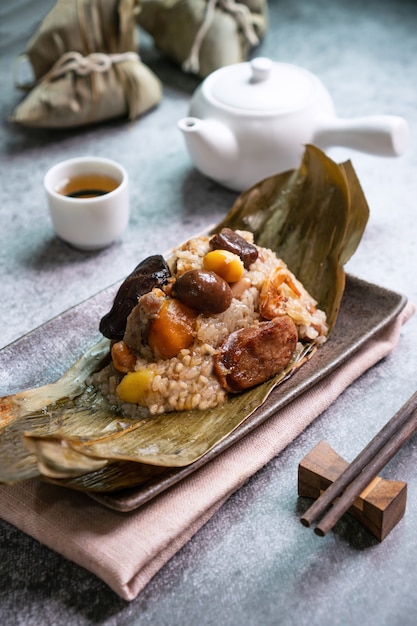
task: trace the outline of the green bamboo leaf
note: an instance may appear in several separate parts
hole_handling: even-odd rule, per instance
[[[262,385],[231,397],[226,403],[213,409],[169,413],[136,420],[121,417],[96,390],[87,387],[86,382],[91,373],[99,369],[109,353],[109,342],[105,339],[92,348],[56,383],[0,399],[0,482],[11,482],[41,475],[54,482],[87,491],[109,491],[146,482],[154,477],[193,463],[226,438],[264,402],[274,387],[294,372],[318,348],[313,344],[307,345],[285,372]],[[300,169],[263,180],[239,196],[228,215],[214,230],[226,227],[253,231],[256,244],[273,249],[288,265],[326,312],[330,328],[334,326],[344,289],[345,277],[343,266],[358,246],[367,222],[369,210],[357,177],[350,163],[338,165],[313,146],[307,146]]]
[[[369,209],[358,180],[350,163],[338,165],[315,146],[307,146],[300,169],[267,178],[240,195],[226,218],[216,229],[227,226],[234,229],[247,229],[253,231],[256,244],[273,249],[287,264],[326,313],[330,330],[334,327],[345,285],[345,273],[343,267],[358,246],[369,216]]]
[[[37,457],[27,449],[23,435],[25,431],[40,431],[47,434],[52,424],[56,424],[59,419],[59,412],[58,407],[64,405],[74,406],[74,399],[86,389],[85,381],[91,372],[102,366],[109,353],[109,343],[108,339],[102,339],[82,356],[58,381],[41,387],[27,390],[0,399],[0,483],[8,483],[31,478],[39,475],[39,470],[37,466]],[[71,431],[71,425],[69,421],[67,426]]]
[[[213,409],[180,411],[146,417],[139,420],[121,418],[113,413],[111,408],[102,397],[96,394],[96,401],[86,392],[72,403],[65,402],[54,412],[48,425],[25,433],[29,450],[35,451],[42,464],[42,468],[49,468],[50,473],[57,477],[59,473],[66,476],[78,475],[89,466],[84,456],[92,458],[95,463],[99,459],[114,461],[134,461],[138,463],[170,467],[183,467],[197,460],[225,438],[262,404],[279,381],[293,373],[315,350],[315,346],[307,345],[301,349],[288,367],[276,377],[242,394],[233,395],[226,403]],[[93,424],[89,429],[90,417]]]

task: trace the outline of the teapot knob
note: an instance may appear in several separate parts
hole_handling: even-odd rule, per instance
[[[256,83],[266,81],[270,76],[273,65],[273,63],[271,59],[264,57],[257,57],[250,62],[252,73],[251,82]]]

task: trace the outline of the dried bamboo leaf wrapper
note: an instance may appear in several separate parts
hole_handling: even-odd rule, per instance
[[[124,109],[121,115],[125,115],[127,103],[128,118],[131,120],[135,119],[155,107],[160,101],[162,97],[162,86],[159,80],[151,70],[144,63],[140,62],[127,62],[114,65],[114,72],[117,77],[123,93],[125,97]],[[113,99],[113,90],[111,92]]]
[[[6,400],[10,413],[0,437],[0,458],[14,459],[7,475],[7,481],[22,480],[21,465],[29,465],[26,469],[73,488],[104,492],[128,486],[144,480],[143,466],[179,468],[194,462],[225,438],[265,401],[272,389],[315,353],[314,343],[307,346],[298,363],[291,363],[286,373],[234,397],[212,410],[169,413],[137,421],[122,417],[106,404],[106,400],[85,387],[86,378],[99,364],[86,356],[82,365],[74,368],[79,386],[77,395],[71,376],[55,383],[53,399],[55,403],[44,409],[38,404],[30,410],[30,406]],[[253,230],[257,241],[272,248],[290,265],[295,265],[310,282],[310,291],[315,297],[323,298],[326,312],[334,325],[342,296],[345,276],[342,263],[354,253],[366,226],[368,208],[352,167],[348,164],[337,166],[317,148],[308,145],[301,167],[297,170],[267,179],[241,194],[225,219],[215,228],[216,232],[225,226]],[[22,441],[17,441],[19,430],[29,447],[22,456]],[[131,463],[139,465],[136,478]],[[101,351],[108,351],[108,345],[102,342]],[[42,391],[35,390],[34,394],[42,398]],[[17,399],[28,391],[11,397]],[[4,473],[0,472],[0,482],[4,480]],[[323,223],[314,227],[318,219]],[[37,466],[34,470],[35,451]]]
[[[146,484],[148,486],[161,478],[166,479],[182,470],[179,468],[171,468],[142,464],[135,462],[115,462],[107,464],[101,468],[79,476],[66,476],[56,477],[48,476],[47,481],[56,484],[92,494],[97,493],[103,494],[116,492],[127,488],[136,487]]]
[[[153,37],[156,47],[169,58],[178,64],[185,70],[203,77],[224,66],[245,61],[250,51],[264,35],[267,29],[267,0],[244,0],[240,2],[227,0],[213,2],[213,0],[142,0],[137,17],[138,24]]]
[[[53,422],[55,431],[60,423],[59,412],[55,412],[58,406],[74,406],[74,399],[80,396],[86,388],[85,381],[91,372],[104,366],[109,352],[109,340],[101,340],[80,357],[68,371],[56,382],[40,387],[22,391],[13,395],[0,398],[0,483],[5,483],[32,478],[39,475],[36,456],[28,453],[23,436],[24,431],[49,433]],[[67,417],[68,428],[72,429],[69,413]],[[91,420],[88,428],[93,431],[93,425]],[[54,414],[56,419],[52,418]]]
[[[351,209],[347,227],[347,231],[343,247],[340,258],[340,264],[343,265],[349,260],[356,250],[359,244],[366,226],[369,214],[364,193],[351,162],[348,161],[339,165],[344,171],[348,185],[350,197],[350,203]]]
[[[157,105],[162,97],[162,88],[160,82],[149,68],[144,65],[137,57],[114,65],[106,72],[92,71],[88,76],[79,76],[70,71],[56,80],[42,82],[35,86],[16,108],[11,119],[16,123],[30,127],[45,128],[67,128],[81,126],[127,116],[132,121]]]
[[[74,411],[68,405],[62,413],[54,413],[52,422],[49,426],[26,433],[26,440],[29,444],[29,449],[35,450],[42,463],[42,468],[48,468],[55,473],[60,472],[69,477],[72,470],[74,475],[81,473],[81,469],[88,466],[90,457],[92,466],[100,459],[111,461],[132,461],[143,464],[167,467],[184,467],[199,459],[217,444],[229,435],[251,414],[263,403],[278,382],[294,372],[314,351],[309,345],[301,352],[300,357],[278,376],[247,392],[230,398],[228,402],[213,409],[174,412],[150,417],[137,421],[119,418],[119,427],[114,428],[114,423],[118,419],[111,417],[111,412],[103,407],[101,432],[93,432],[93,427],[87,436],[83,412],[91,414],[92,419],[97,419],[96,414],[97,409],[94,405],[89,409],[83,406],[83,398],[74,404]],[[80,454],[74,462],[73,452]]]
[[[28,44],[26,54],[33,68],[37,81],[26,97],[16,108],[10,121],[29,127],[48,128],[64,128],[81,126],[127,116],[133,120],[156,106],[162,98],[162,85],[158,78],[141,60],[137,52],[138,43],[134,14],[137,4],[136,0],[58,0]]]
[[[369,216],[369,209],[360,184],[350,163],[338,165],[315,146],[307,146],[299,169],[267,178],[241,194],[220,227],[228,226],[233,229],[247,229],[253,231],[256,244],[274,249],[278,257],[283,259],[292,271],[317,301],[320,308],[326,312],[330,331],[336,320],[345,284],[344,265],[358,246]]]
[[[93,52],[117,53],[138,50],[138,39],[137,32],[134,27],[134,17],[138,4],[138,0],[58,0],[29,41],[25,52],[31,63],[37,80],[41,79],[61,57],[65,53],[71,51],[78,52],[85,56]]]
[[[105,366],[109,359],[110,343],[108,339],[102,338],[79,358],[65,373],[58,381],[39,387],[21,391],[13,395],[5,396],[0,398],[0,436],[3,429],[14,421],[39,411],[50,405],[55,404],[64,398],[70,401],[80,395],[80,390],[85,390],[85,382],[90,373]]]

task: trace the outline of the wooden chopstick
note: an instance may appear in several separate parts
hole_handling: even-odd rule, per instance
[[[378,473],[408,440],[417,429],[417,392],[415,392],[393,417],[377,434],[346,469],[322,494],[305,513],[301,518],[302,525],[309,526],[322,517],[315,530],[316,534],[324,536],[350,507],[366,486],[376,477]],[[331,505],[329,512],[325,514]]]

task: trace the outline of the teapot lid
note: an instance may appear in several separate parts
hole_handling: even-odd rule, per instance
[[[284,63],[278,63],[264,57],[257,57],[249,62],[233,64],[222,68],[212,73],[205,81],[204,90],[207,96],[221,105],[249,111],[282,111],[298,109],[306,105],[313,95],[316,89],[318,80],[312,73],[300,67]]]

